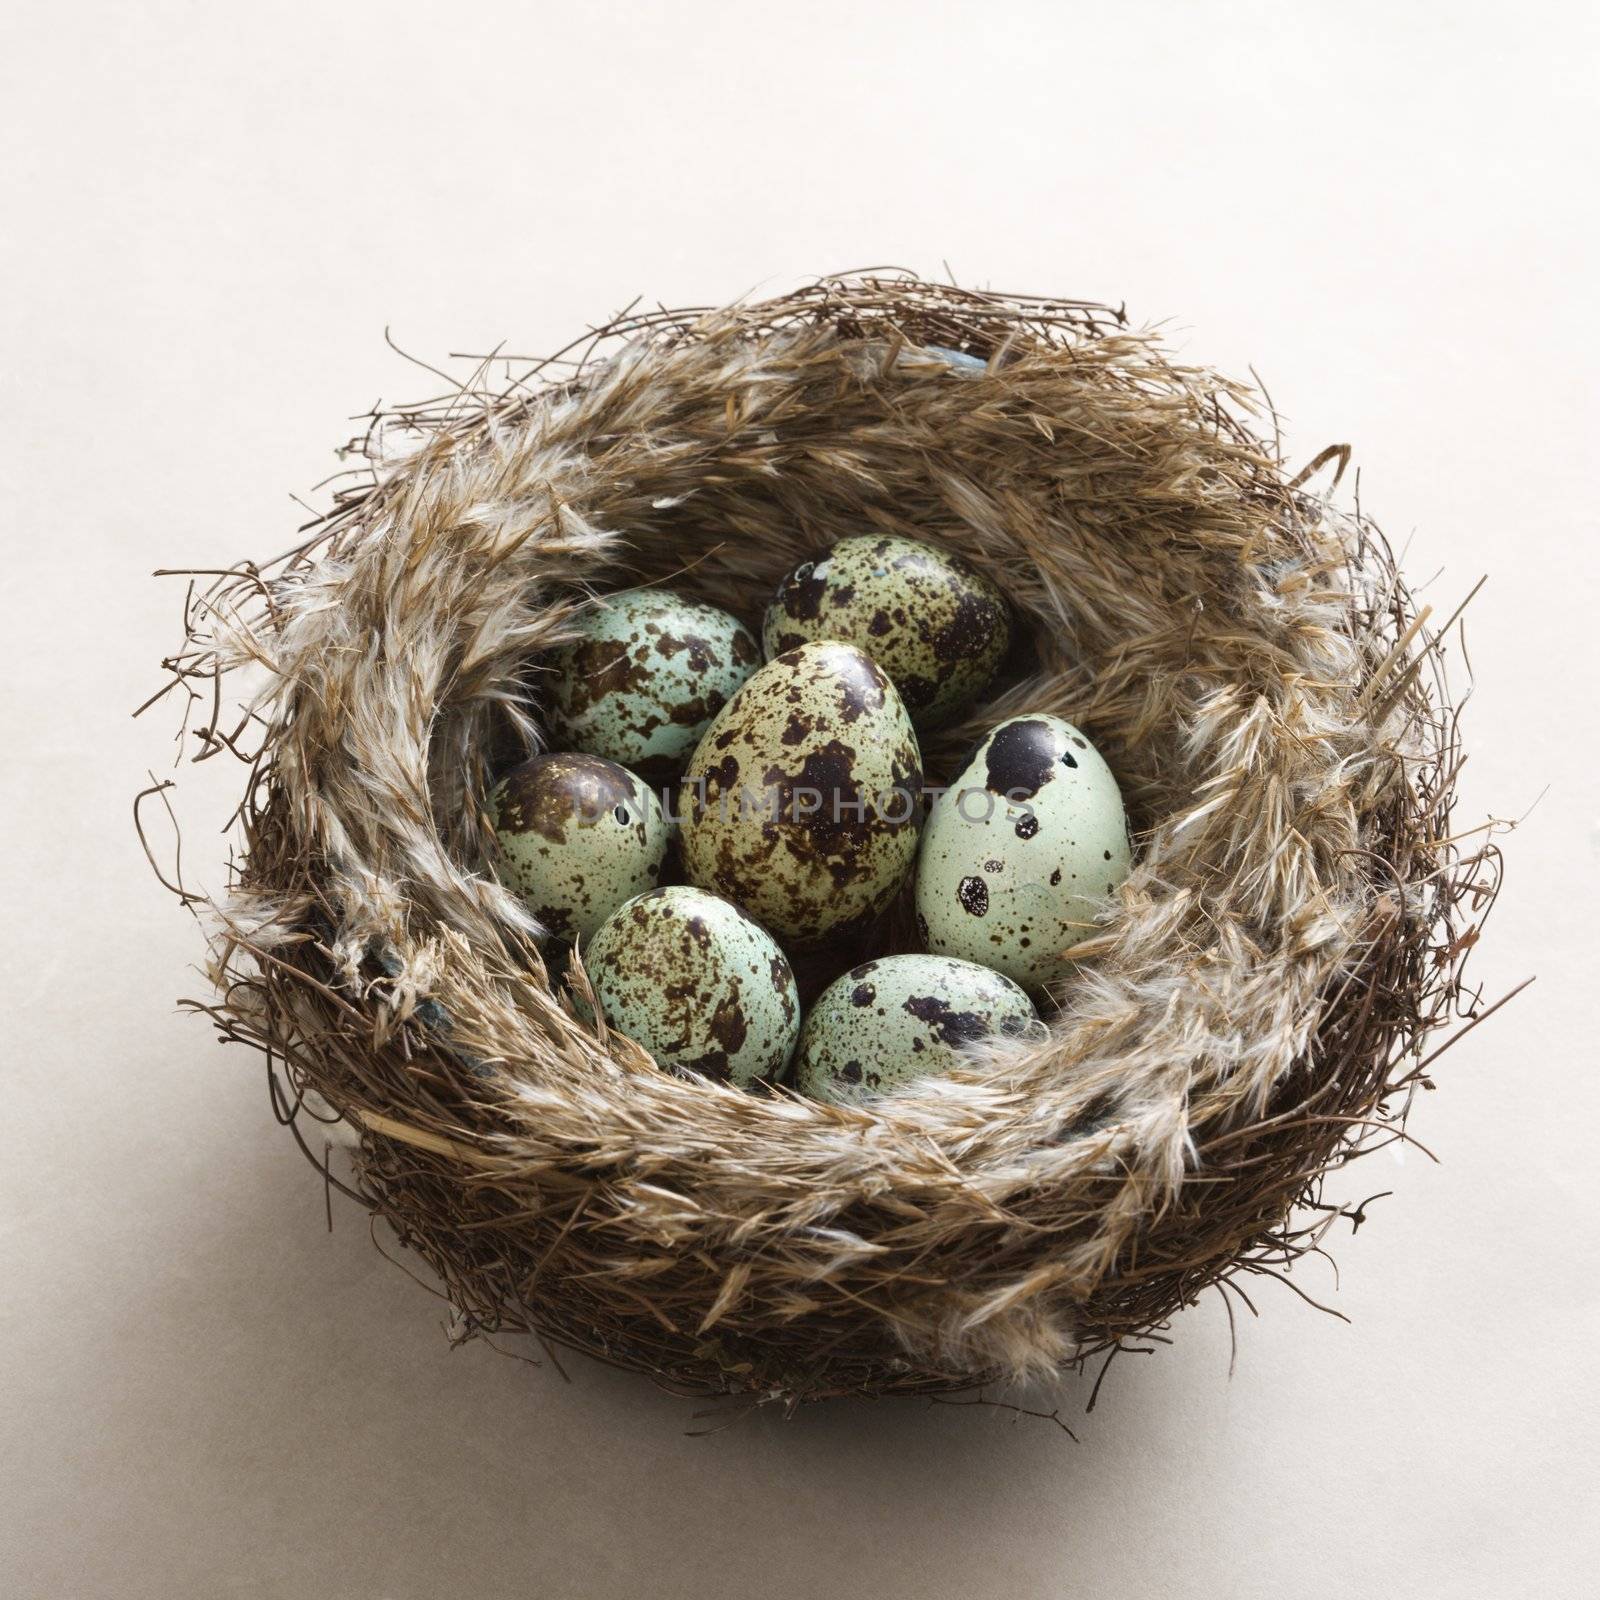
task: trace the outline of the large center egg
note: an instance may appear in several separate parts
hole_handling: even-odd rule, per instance
[[[1004,596],[989,580],[958,555],[925,542],[892,536],[858,536],[839,541],[820,558],[801,564],[783,581],[764,618],[763,643],[769,658],[816,638],[834,638],[853,644],[871,656],[891,678],[918,728],[935,728],[965,711],[988,685],[1010,646],[1010,611]]]
[[[744,1087],[782,1072],[800,1032],[800,1008],[793,974],[781,950],[765,931],[726,900],[685,885],[653,889],[621,906],[582,949],[584,964],[600,1008],[609,1024],[641,1045],[661,1067],[692,1072]]]
[[[581,638],[550,656],[549,712],[555,738],[571,747],[617,761],[653,784],[675,780],[712,719],[760,662],[760,650],[753,635],[731,614],[664,589],[640,589],[604,595],[580,619]]]
[[[499,854],[498,873],[551,935],[566,941],[587,937],[621,904],[659,882],[669,841],[669,830],[659,800],[635,775],[613,762],[579,752],[540,754],[518,765],[501,780],[491,798]]]
[[[731,899],[780,936],[802,949],[859,927],[885,908],[904,879],[916,854],[922,766],[912,724],[889,678],[870,658],[849,644],[822,640],[783,654],[755,673],[737,692],[707,732],[686,771],[680,797],[684,865],[691,882]]]
[[[1066,975],[1070,949],[1096,931],[1096,920],[1132,866],[1127,821],[1117,781],[1104,760],[1078,728],[1056,716],[1034,714],[1013,718],[992,729],[951,788],[936,798],[925,829],[915,891],[919,926],[928,951],[983,963],[1034,989]]]

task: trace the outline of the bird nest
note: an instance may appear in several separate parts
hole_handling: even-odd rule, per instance
[[[1453,842],[1448,818],[1460,750],[1439,647],[1374,525],[1288,473],[1255,392],[1176,360],[1108,308],[873,276],[831,279],[768,303],[626,315],[550,361],[489,363],[441,399],[372,416],[356,481],[288,556],[190,582],[184,649],[167,663],[201,757],[230,751],[247,765],[233,883],[211,899],[164,875],[207,922],[216,1026],[267,1053],[274,1106],[327,1179],[363,1201],[436,1276],[462,1336],[521,1331],[691,1391],[784,1400],[942,1392],[1049,1373],[1136,1346],[1209,1289],[1249,1307],[1252,1278],[1281,1277],[1345,1214],[1321,1198],[1327,1173],[1399,1136],[1438,1023],[1466,1014],[1459,967],[1499,879],[1496,850]],[[495,880],[487,796],[499,771],[545,741],[539,661],[597,591],[663,583],[755,622],[781,576],[840,536],[900,534],[955,549],[1011,597],[1023,641],[989,702],[924,744],[929,779],[947,780],[982,730],[1020,712],[1062,714],[1093,737],[1120,779],[1135,831],[1134,871],[1045,1008],[1048,1038],[995,1041],[965,1069],[854,1107],[744,1091],[659,1070],[639,1046],[573,1007],[583,970],[545,964],[527,909]],[[327,1143],[342,1133],[355,1148],[348,1185],[329,1171]]]

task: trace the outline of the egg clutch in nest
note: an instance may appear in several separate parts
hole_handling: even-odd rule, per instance
[[[779,301],[626,316],[553,360],[484,366],[456,393],[372,418],[357,480],[288,556],[191,585],[184,646],[167,664],[200,756],[229,752],[247,763],[233,883],[210,899],[165,876],[207,922],[218,1028],[267,1052],[274,1107],[324,1174],[377,1213],[436,1276],[463,1336],[521,1331],[695,1392],[784,1401],[957,1391],[1112,1359],[1209,1291],[1252,1309],[1251,1278],[1289,1276],[1344,1214],[1321,1199],[1324,1174],[1396,1138],[1429,1065],[1427,1037],[1462,1007],[1460,968],[1499,880],[1493,843],[1463,847],[1448,824],[1460,749],[1442,664],[1451,624],[1430,631],[1373,524],[1285,466],[1252,392],[1175,359],[1106,308],[872,275],[824,280]],[[349,1185],[328,1171],[329,1142],[353,1147]]]

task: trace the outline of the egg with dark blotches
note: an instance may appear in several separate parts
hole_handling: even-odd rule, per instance
[[[659,800],[635,774],[608,760],[582,753],[565,752],[537,755],[511,770],[497,785],[490,800],[499,855],[497,874],[522,900],[550,936],[568,942],[589,936],[618,906],[659,882],[669,843],[669,830]]]
[[[934,800],[925,829],[916,882],[917,923],[928,951],[983,963],[1032,989],[1066,975],[1072,948],[1089,937],[1133,864],[1126,815],[1116,777],[1088,739],[1069,722],[1049,714],[1014,717],[991,730],[952,786]]]
[[[580,638],[550,654],[548,715],[554,738],[567,746],[616,761],[656,785],[676,779],[712,719],[761,662],[754,634],[729,613],[663,589],[649,588],[603,595],[579,620]]]
[[[833,983],[813,1004],[803,1028],[796,1063],[796,1087],[813,1098],[850,1102],[932,1073],[941,1073],[961,1065],[969,1046],[993,1036],[1014,1038],[1044,1031],[1028,994],[1005,976],[973,962],[926,954],[903,954],[861,964]]]
[[[781,937],[803,949],[859,929],[884,909],[904,880],[916,855],[922,768],[914,730],[891,681],[867,655],[847,643],[823,640],[781,655],[745,682],[709,729],[685,773],[678,804],[685,872],[691,882],[734,901]]]
[[[728,901],[688,885],[651,889],[619,908],[580,950],[600,1010],[610,1026],[640,1044],[662,1068],[699,1074],[742,1087],[778,1076],[786,1066],[800,1031],[800,1007],[793,972],[772,936]]]
[[[851,643],[871,656],[888,673],[918,728],[935,728],[964,713],[988,686],[1011,645],[1011,621],[1009,603],[991,581],[956,554],[926,543],[890,535],[843,539],[818,559],[803,563],[784,579],[765,615],[762,642],[769,659],[810,640],[833,638]]]

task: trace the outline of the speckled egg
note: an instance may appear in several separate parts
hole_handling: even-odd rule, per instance
[[[693,1072],[743,1087],[778,1075],[788,1062],[800,1030],[800,1006],[792,971],[782,951],[765,930],[724,899],[689,886],[655,888],[629,901],[612,915],[582,949],[585,967],[607,1024],[641,1044],[661,1067]]]
[[[618,906],[659,882],[670,836],[660,803],[644,782],[616,763],[583,753],[553,753],[536,756],[510,771],[490,797],[500,855],[498,874],[553,936],[566,942],[590,936]]]
[[[910,720],[889,678],[871,659],[848,643],[821,640],[781,655],[761,669],[736,693],[708,731],[686,771],[679,802],[684,870],[692,882],[726,896],[799,949],[861,927],[886,906],[906,876],[915,855],[919,828],[920,755]]]
[[[665,590],[650,588],[604,595],[581,619],[582,638],[552,654],[549,711],[554,737],[566,745],[622,763],[656,785],[676,779],[711,720],[760,663],[759,648],[753,634],[729,613]]]
[[[853,1101],[927,1074],[946,1071],[960,1064],[965,1047],[996,1034],[1015,1037],[1043,1027],[1026,992],[1008,978],[976,963],[927,954],[904,954],[867,962],[849,971],[820,995],[806,1018],[796,1062],[796,1084],[802,1093],[824,1100]]]
[[[915,890],[919,927],[928,951],[983,963],[1033,989],[1066,974],[1066,952],[1094,932],[1094,921],[1132,867],[1127,821],[1118,785],[1107,764],[1081,732],[1064,720],[1050,715],[1027,715],[1008,720],[991,730],[952,787],[935,799],[925,830]]]
[[[868,536],[844,539],[818,559],[801,564],[783,581],[764,618],[763,645],[770,658],[810,640],[836,637],[868,653],[890,675],[917,727],[934,728],[964,712],[990,683],[1011,642],[1010,612],[1005,598],[989,580],[956,555],[931,545],[905,538]]]

